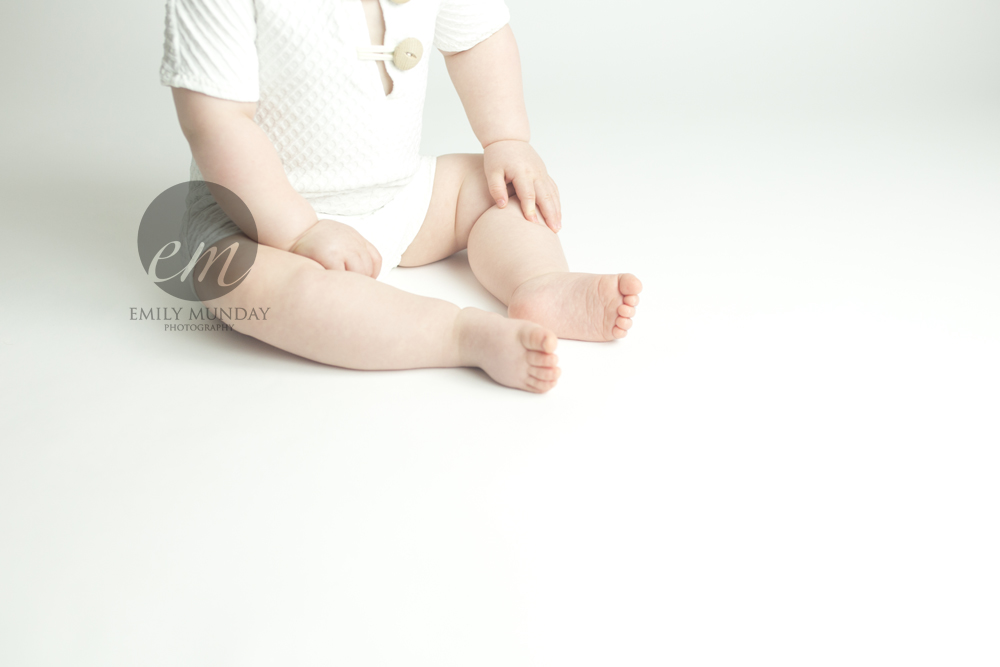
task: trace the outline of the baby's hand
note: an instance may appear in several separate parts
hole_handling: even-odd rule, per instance
[[[546,225],[555,233],[561,228],[561,205],[557,186],[548,174],[543,162],[534,149],[527,142],[516,140],[501,140],[484,147],[484,166],[490,192],[499,208],[506,207],[508,192],[507,183],[513,183],[515,192],[520,201],[523,214],[526,219],[537,222],[536,205]]]
[[[310,258],[330,270],[346,270],[376,278],[381,270],[382,259],[378,250],[353,228],[346,224],[331,220],[322,219],[297,238],[291,247],[290,252]]]

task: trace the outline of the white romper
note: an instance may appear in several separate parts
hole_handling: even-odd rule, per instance
[[[385,24],[384,43],[390,50],[405,39],[416,38],[425,53],[410,70],[400,70],[391,62],[384,63],[394,86],[386,96],[375,61],[359,57],[358,48],[372,45],[361,0],[167,0],[164,53],[160,71],[161,83],[229,100],[258,103],[254,119],[274,145],[291,185],[311,204],[317,215],[354,225],[383,255],[382,277],[394,266],[417,233],[429,206],[436,158],[418,155],[431,45],[445,51],[464,51],[474,46],[508,24],[510,14],[503,0],[379,0]],[[189,211],[182,243],[189,257],[200,241],[208,245],[240,230],[218,206],[206,188],[192,187],[188,197]],[[204,179],[192,158],[190,180]]]

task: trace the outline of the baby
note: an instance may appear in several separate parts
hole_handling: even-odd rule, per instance
[[[189,253],[209,248],[199,264],[207,278],[194,283],[200,300],[222,308],[270,306],[268,320],[233,322],[237,330],[288,351],[327,364],[356,369],[477,366],[503,385],[533,392],[549,391],[558,381],[557,338],[605,342],[627,336],[642,286],[632,273],[601,275],[570,272],[557,235],[562,223],[559,191],[531,143],[522,89],[518,51],[504,0],[168,0],[161,82],[172,88],[180,125],[193,153],[191,180],[211,183],[201,194],[192,188],[184,244]],[[419,143],[431,45],[439,49],[484,153],[420,156]],[[473,275],[508,308],[509,317],[404,292],[381,281],[389,269],[430,264],[466,248]],[[212,248],[221,252],[233,245],[230,259],[253,247],[252,269],[232,292],[212,293],[221,271]]]

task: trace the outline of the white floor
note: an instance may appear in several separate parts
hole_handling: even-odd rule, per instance
[[[474,369],[365,373],[319,366],[234,333],[164,332],[162,323],[129,321],[129,307],[181,306],[144,277],[134,244],[138,221],[150,200],[187,176],[187,151],[156,73],[163,9],[120,5],[112,14],[138,33],[125,38],[108,16],[68,9],[52,31],[22,8],[20,38],[36,56],[28,70],[3,65],[19,104],[4,109],[0,271],[0,665],[25,665],[994,665],[999,661],[1000,523],[1000,98],[994,86],[979,94],[867,85],[856,97],[826,83],[783,98],[697,88],[643,92],[604,72],[595,88],[530,65],[563,62],[521,40],[536,144],[560,185],[565,211],[563,242],[574,271],[635,272],[645,283],[640,310],[628,339],[610,344],[559,343],[563,377],[555,391],[539,397],[502,388]],[[502,306],[477,284],[462,253],[436,265],[391,273],[398,287],[502,312]],[[423,148],[429,154],[476,148],[436,55]],[[65,40],[82,24],[90,29],[76,58]]]

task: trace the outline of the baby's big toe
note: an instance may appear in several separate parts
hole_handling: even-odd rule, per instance
[[[556,348],[558,340],[554,333],[541,326],[535,326],[522,331],[522,343],[526,349],[543,352],[551,354]]]
[[[619,290],[621,294],[625,296],[634,295],[638,295],[642,289],[641,281],[634,275],[629,273],[621,274],[619,281]],[[629,305],[636,305],[633,303],[625,302]]]

